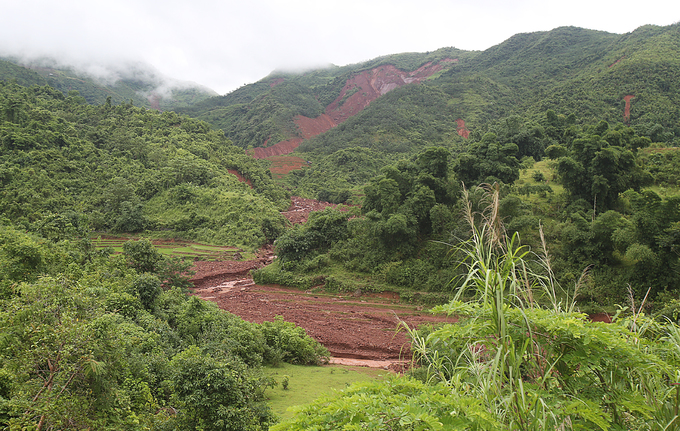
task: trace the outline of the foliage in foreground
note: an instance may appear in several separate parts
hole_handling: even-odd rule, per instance
[[[406,376],[385,382],[356,385],[337,395],[324,398],[298,411],[296,417],[272,428],[278,430],[388,429],[392,430],[435,429],[490,430],[603,429],[680,430],[679,399],[674,385],[680,377],[680,328],[672,323],[659,323],[634,310],[629,318],[617,318],[610,324],[590,322],[585,315],[575,311],[569,296],[558,295],[559,286],[554,285],[547,251],[537,258],[544,271],[532,271],[527,248],[519,245],[517,235],[506,237],[498,218],[498,192],[496,188],[489,210],[483,215],[467,214],[473,234],[471,240],[461,246],[467,257],[465,264],[467,273],[459,283],[457,299],[437,310],[459,317],[458,322],[434,329],[408,330],[413,339],[420,382]]]
[[[0,427],[11,429],[186,430],[263,430],[276,420],[265,403],[262,391],[275,382],[260,373],[260,365],[282,363],[318,364],[328,356],[327,351],[295,325],[279,320],[262,325],[252,324],[219,309],[214,304],[186,294],[188,264],[164,257],[145,240],[125,243],[123,254],[115,256],[93,249],[87,240],[50,241],[4,225],[0,225],[0,377]]]

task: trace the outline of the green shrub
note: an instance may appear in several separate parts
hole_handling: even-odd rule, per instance
[[[11,227],[0,224],[0,265],[3,269],[0,272],[0,287],[3,290],[0,295],[8,296],[12,294],[10,286],[17,282],[33,280],[43,271],[48,268],[48,257],[47,259],[48,248],[44,240],[19,231]]]
[[[263,383],[241,363],[235,360],[223,362],[202,353],[198,347],[193,346],[173,357],[170,363],[174,393],[173,399],[179,404],[177,420],[181,429],[199,429],[208,431],[239,430],[262,430],[274,422],[273,415],[265,403],[261,393],[255,390]]]
[[[341,280],[337,277],[333,276],[327,276],[325,279],[325,286],[328,290],[336,292],[352,292],[357,290],[357,286],[353,283],[348,283],[347,281]]]
[[[470,396],[460,395],[441,385],[430,385],[405,377],[395,377],[382,382],[365,382],[355,383],[346,389],[335,394],[321,397],[310,405],[299,408],[298,413],[294,418],[271,427],[272,431],[332,430],[353,429],[359,426],[364,429],[404,431],[417,429],[424,430],[466,429],[492,430],[500,425],[485,409],[481,402]]]
[[[123,248],[124,253],[130,260],[130,265],[134,268],[141,272],[152,272],[156,271],[163,260],[163,255],[154,248],[152,243],[147,239],[142,239],[138,240],[131,240],[124,243]]]
[[[383,267],[381,273],[384,277],[386,282],[399,286],[421,290],[425,289],[431,276],[436,270],[432,265],[425,261],[418,259],[410,259],[402,263],[401,261],[391,262]]]
[[[307,289],[315,285],[315,277],[297,275],[291,272],[285,270],[281,267],[281,263],[276,259],[273,263],[263,268],[251,272],[255,283],[264,285],[271,284],[276,284],[304,289]]]
[[[157,276],[152,274],[145,273],[138,276],[133,283],[133,289],[137,296],[138,296],[141,303],[147,310],[152,310],[156,299],[161,292],[161,282]]]
[[[318,365],[328,361],[329,354],[328,350],[315,340],[308,336],[304,330],[291,322],[285,322],[281,316],[277,316],[274,322],[262,322],[261,329],[267,344],[274,352],[273,362],[279,360],[293,364],[312,365]]]
[[[535,182],[540,183],[542,183],[546,181],[545,176],[542,171],[538,170],[535,170],[532,174],[532,178]]]
[[[126,292],[122,292],[120,293],[112,293],[107,296],[104,306],[107,311],[120,314],[129,319],[133,319],[137,316],[138,310],[142,309],[142,304],[140,303],[140,299]]]

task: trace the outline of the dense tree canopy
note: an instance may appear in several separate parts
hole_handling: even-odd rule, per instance
[[[207,124],[168,112],[151,111],[128,104],[89,106],[75,93],[67,97],[49,87],[25,88],[10,84],[0,84],[0,148],[0,212],[6,217],[27,227],[35,228],[60,215],[75,211],[81,224],[89,224],[93,229],[117,232],[139,232],[144,230],[173,231],[178,235],[210,242],[237,244],[252,247],[274,239],[283,229],[284,221],[277,210],[287,207],[287,194],[274,184],[266,167],[235,147],[218,132],[210,130]],[[229,172],[230,168],[250,181],[252,189]]]
[[[638,137],[629,129],[622,129],[626,136],[620,130],[609,130],[609,125],[605,122],[600,122],[591,132],[600,134],[586,134],[572,141],[569,151],[555,146],[548,151],[548,156],[559,156],[557,173],[561,176],[562,183],[575,199],[583,199],[588,202],[592,202],[600,211],[611,208],[618,198],[619,194],[629,189],[639,191],[641,187],[652,183],[652,177],[642,169],[635,156],[636,146],[648,144],[645,140]]]
[[[513,429],[670,429],[677,425],[677,400],[669,383],[677,381],[680,303],[680,204],[677,142],[680,26],[646,26],[624,36],[567,27],[517,36],[484,52],[468,53],[449,48],[425,55],[405,54],[359,65],[299,73],[277,73],[258,83],[196,107],[190,112],[225,128],[212,131],[208,124],[171,112],[148,111],[129,103],[88,106],[82,94],[0,82],[0,424],[13,429],[264,429],[275,420],[263,402],[261,389],[271,382],[257,373],[258,365],[282,361],[317,363],[326,352],[293,325],[280,321],[251,325],[195,298],[186,297],[185,263],[162,257],[146,240],[127,243],[121,256],[91,248],[89,230],[167,235],[254,248],[276,238],[277,260],[253,275],[258,282],[356,291],[394,289],[404,300],[449,303],[438,310],[458,316],[458,323],[411,331],[420,368],[411,379],[396,379],[352,389],[314,404],[279,429],[359,427]],[[249,158],[243,149],[296,136],[295,115],[319,116],[353,75],[387,63],[412,72],[429,61],[444,61],[447,66],[424,82],[391,90],[351,119],[299,147],[307,167],[282,181],[292,192],[336,202],[361,203],[361,207],[330,209],[310,215],[308,223],[287,230],[280,212],[288,206],[288,194],[274,183],[265,162]],[[593,324],[575,309],[615,313],[625,303],[613,325]],[[659,312],[659,321],[645,317]]]
[[[516,156],[519,150],[517,145],[513,143],[500,144],[494,133],[486,133],[480,141],[471,143],[467,153],[460,156],[455,171],[459,179],[467,185],[473,185],[481,183],[492,183],[497,180],[510,185],[519,177],[519,162]]]

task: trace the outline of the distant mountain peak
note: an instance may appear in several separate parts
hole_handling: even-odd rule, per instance
[[[3,60],[32,71],[43,77],[45,82],[34,78],[32,83],[40,85],[49,84],[65,93],[71,90],[77,90],[89,103],[98,104],[103,103],[109,95],[115,104],[133,100],[135,104],[161,110],[172,109],[212,97],[217,96],[216,92],[204,86],[191,82],[182,81],[164,76],[152,66],[143,62],[131,61],[109,64],[84,63],[77,65],[66,63],[54,58],[46,57],[24,59],[14,57]],[[9,78],[0,74],[0,80]]]

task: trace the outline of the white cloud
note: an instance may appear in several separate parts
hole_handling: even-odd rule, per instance
[[[482,50],[499,43],[516,33],[549,30],[559,26],[570,25],[618,33],[629,32],[644,24],[667,25],[680,20],[680,4],[657,0],[650,0],[642,4],[630,1],[575,0],[570,2],[479,0],[475,2],[455,0],[361,0],[329,1],[307,0],[195,0],[191,2],[172,0],[63,0],[59,2],[40,0],[0,0],[0,55],[19,55],[30,57],[53,55],[73,64],[85,67],[108,67],[129,61],[150,63],[162,73],[177,79],[193,81],[225,93],[245,84],[259,80],[275,69],[313,66],[329,63],[340,65],[359,62],[383,55],[414,51],[430,51],[447,46],[471,50]]]

